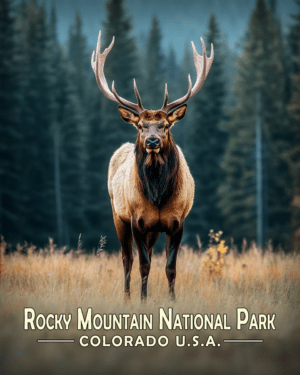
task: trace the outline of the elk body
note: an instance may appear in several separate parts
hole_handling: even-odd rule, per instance
[[[147,285],[151,262],[152,249],[161,232],[166,232],[166,254],[167,258],[166,271],[171,298],[175,298],[174,288],[176,273],[176,261],[183,231],[183,223],[193,204],[195,186],[193,179],[181,149],[174,143],[170,130],[174,123],[183,118],[187,107],[184,103],[198,92],[204,83],[213,61],[213,46],[211,46],[211,57],[207,57],[204,43],[201,37],[203,56],[198,54],[193,43],[192,45],[197,76],[196,82],[193,87],[189,76],[189,88],[186,95],[169,104],[167,85],[165,87],[165,96],[163,105],[160,110],[145,110],[143,105],[134,79],[134,89],[137,99],[137,104],[128,101],[117,94],[113,82],[111,91],[107,84],[103,70],[106,57],[114,45],[114,38],[108,48],[100,55],[101,32],[100,30],[96,51],[92,56],[92,65],[99,88],[107,98],[121,105],[118,109],[123,120],[134,125],[138,131],[137,138],[135,144],[127,143],[122,145],[113,155],[109,163],[108,180],[108,188],[111,201],[114,223],[121,246],[125,280],[125,294],[130,297],[130,278],[133,261],[132,243],[134,238],[139,254],[141,280],[141,297],[145,298],[147,294]]]

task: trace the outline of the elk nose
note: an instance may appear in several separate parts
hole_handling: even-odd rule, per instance
[[[159,146],[159,139],[157,138],[148,138],[146,142],[146,146],[149,148],[152,148],[153,149]]]

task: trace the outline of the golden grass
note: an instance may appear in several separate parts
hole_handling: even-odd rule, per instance
[[[0,264],[1,275],[0,320],[1,333],[0,344],[0,374],[31,373],[59,374],[122,373],[134,374],[141,373],[149,374],[164,373],[180,374],[184,373],[239,374],[293,374],[300,368],[299,352],[300,334],[300,254],[275,253],[270,250],[263,252],[254,246],[241,254],[230,251],[226,255],[225,243],[212,244],[206,253],[197,253],[184,246],[178,254],[176,288],[176,301],[169,301],[167,280],[165,274],[165,255],[153,255],[148,290],[148,300],[143,304],[140,300],[140,280],[137,255],[133,266],[131,286],[131,301],[125,302],[123,294],[123,271],[121,255],[108,255],[102,251],[98,256],[81,255],[74,257],[71,253],[64,255],[50,242],[48,248],[39,254],[30,249],[28,257],[19,253],[4,258],[2,245]],[[145,313],[154,315],[154,331],[77,331],[77,307],[85,311],[89,307],[93,307],[93,313]],[[178,330],[158,330],[158,310],[162,306],[166,312],[170,306],[176,313],[227,314],[231,331],[219,330],[184,331]],[[83,335],[109,336],[139,335],[169,336],[169,345],[165,347],[92,347],[84,348],[79,345],[79,337]],[[73,314],[69,331],[32,330],[24,331],[24,307],[33,307],[37,313]],[[275,322],[276,330],[248,330],[246,326],[241,331],[235,330],[237,307],[246,307],[250,313],[276,314]],[[200,335],[204,342],[211,334],[215,341],[221,343],[221,347],[175,347],[175,335],[185,335],[189,338],[194,335]],[[75,344],[38,344],[35,340],[45,338],[75,339]],[[223,339],[263,339],[265,343],[253,344],[223,343]]]

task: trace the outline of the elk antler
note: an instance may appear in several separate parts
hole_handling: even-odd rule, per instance
[[[144,106],[143,108],[141,100],[136,84],[135,79],[133,80],[134,84],[134,89],[138,102],[137,104],[131,102],[119,96],[116,91],[114,85],[114,80],[112,83],[112,93],[110,90],[107,83],[104,73],[104,66],[106,58],[109,53],[113,47],[115,38],[113,37],[112,41],[108,48],[106,48],[102,54],[100,53],[101,41],[101,30],[100,30],[97,42],[96,53],[93,51],[91,62],[92,67],[95,74],[96,80],[100,89],[107,98],[115,102],[123,105],[134,110],[139,114],[145,111]]]
[[[208,74],[212,64],[214,57],[213,43],[211,46],[211,54],[209,59],[206,54],[206,49],[202,36],[200,39],[202,44],[203,56],[198,53],[193,42],[191,42],[193,50],[194,62],[196,70],[197,76],[196,81],[192,89],[191,77],[188,74],[189,86],[187,94],[167,105],[168,99],[168,94],[167,83],[165,86],[165,94],[163,106],[160,110],[166,113],[170,113],[170,110],[182,104],[194,96],[201,88]]]

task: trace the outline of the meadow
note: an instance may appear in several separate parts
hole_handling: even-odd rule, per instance
[[[30,245],[18,246],[18,251],[4,256],[6,244],[2,238],[0,265],[1,276],[0,317],[0,374],[104,374],[108,373],[141,374],[201,374],[298,374],[300,369],[300,254],[276,252],[270,247],[262,251],[254,245],[244,247],[241,254],[229,248],[217,238],[206,251],[195,251],[185,246],[181,247],[178,257],[175,301],[169,300],[167,280],[165,273],[165,254],[153,254],[148,287],[148,300],[142,303],[140,299],[140,277],[136,253],[132,274],[130,301],[123,299],[123,271],[121,254],[109,255],[103,251],[93,255],[85,255],[80,249],[64,255],[64,249],[57,249],[51,240],[45,249],[37,249]],[[153,314],[153,330],[77,330],[77,310],[80,306],[85,313],[90,306],[95,314]],[[166,311],[172,306],[174,314],[227,314],[227,323],[232,329],[168,329],[159,330],[158,313],[161,306]],[[144,339],[148,334],[157,337],[166,335],[170,343],[164,347],[157,345],[150,347],[139,345],[133,347],[124,345],[104,347],[103,345],[82,347],[79,342],[82,335],[105,337],[110,343],[114,335],[124,337],[129,334],[135,338],[140,334]],[[37,314],[72,314],[72,319],[68,330],[24,329],[24,310],[30,306]],[[250,314],[275,314],[274,325],[276,329],[258,329],[244,325],[240,331],[236,329],[237,308],[246,308]],[[191,343],[194,335],[200,335],[199,343],[205,343],[211,334],[215,345],[178,347],[175,343],[176,335],[183,336]],[[223,339],[262,339],[263,343],[225,343]],[[75,343],[38,343],[37,339],[74,339]]]

